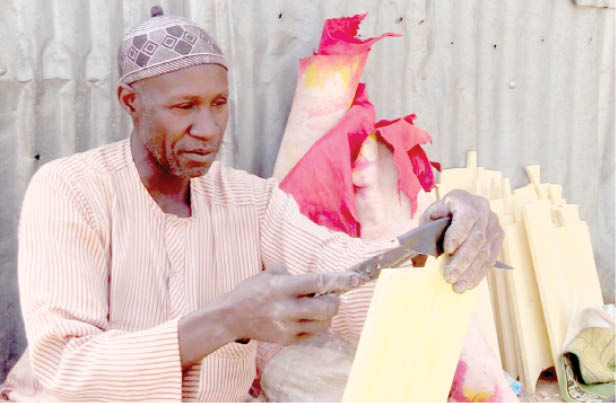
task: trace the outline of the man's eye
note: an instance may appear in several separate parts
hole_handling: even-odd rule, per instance
[[[174,106],[177,108],[185,110],[189,110],[193,108],[194,106],[194,104],[192,103],[183,103],[185,104],[181,104]]]
[[[222,106],[228,103],[226,98],[217,98],[217,99],[213,101],[212,105],[215,106]]]

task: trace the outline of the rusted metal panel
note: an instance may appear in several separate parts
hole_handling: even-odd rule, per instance
[[[172,0],[158,1],[87,0],[37,1],[5,0],[0,3],[0,77],[0,138],[2,175],[0,253],[0,283],[4,285],[0,298],[0,380],[25,345],[19,310],[16,273],[16,231],[21,200],[30,177],[44,162],[129,136],[131,123],[116,101],[116,51],[124,31],[148,17],[150,7],[160,3],[167,14],[183,15],[202,24],[219,42],[231,62],[231,118],[220,159],[261,176],[270,176],[293,97],[299,58],[309,55],[316,48],[324,19],[369,12],[360,32],[367,36],[390,31],[404,34],[402,38],[386,38],[375,45],[367,63],[363,79],[380,118],[395,118],[415,111],[418,125],[432,133],[434,142],[427,151],[445,167],[463,166],[467,150],[478,150],[479,165],[503,171],[516,187],[527,183],[521,167],[541,163],[544,181],[563,184],[567,200],[580,205],[581,216],[589,223],[605,298],[614,299],[614,9],[579,6],[605,4],[603,0],[475,0],[348,0],[334,1]]]

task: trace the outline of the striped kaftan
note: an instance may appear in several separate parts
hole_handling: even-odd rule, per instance
[[[33,177],[24,198],[19,228],[19,287],[29,349],[30,366],[6,380],[7,386],[25,384],[24,377],[33,376],[39,392],[61,400],[195,400],[205,401],[244,400],[255,376],[256,342],[226,344],[183,373],[179,355],[177,325],[179,318],[236,287],[239,282],[273,264],[285,264],[291,273],[340,270],[378,251],[396,245],[398,241],[368,243],[318,226],[302,216],[293,198],[280,190],[275,180],[267,180],[214,163],[206,175],[191,180],[192,217],[182,218],[162,211],[143,186],[132,158],[128,139],[45,164]],[[344,295],[332,328],[339,333],[359,334],[373,288],[369,285]]]

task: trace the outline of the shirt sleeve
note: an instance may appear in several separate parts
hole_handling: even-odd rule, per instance
[[[382,251],[400,245],[396,239],[374,242],[368,242],[357,238],[353,238],[344,233],[332,231],[316,224],[302,214],[293,197],[282,191],[274,180],[270,180],[267,203],[263,208],[261,227],[261,249],[264,265],[284,264],[291,273],[322,272],[341,271]],[[361,332],[374,289],[374,280],[341,296],[341,303],[338,314],[334,319],[332,325],[334,332],[357,338]]]
[[[166,322],[156,327],[134,332],[109,329],[108,292],[110,251],[106,250],[90,210],[82,194],[45,165],[34,176],[27,190],[23,204],[19,227],[18,275],[22,310],[30,352],[31,365],[35,376],[53,396],[62,400],[81,400],[85,401],[114,400],[130,401],[146,399],[181,400],[182,376],[178,342],[177,319]]]

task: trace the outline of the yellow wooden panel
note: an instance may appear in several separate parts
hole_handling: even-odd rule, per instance
[[[579,213],[579,209],[578,205],[572,204],[565,204],[558,207],[553,207],[553,212],[554,210],[556,218],[555,222],[560,226],[575,224],[580,221]]]
[[[482,168],[478,168],[477,173],[476,186],[478,191],[476,194],[483,196],[489,199],[493,199],[502,198],[502,180],[503,176],[502,172],[494,170],[490,170]]]
[[[449,185],[441,184],[439,183],[436,187],[436,191],[438,198],[438,200],[442,200],[446,194],[453,190],[461,188],[454,185]]]
[[[441,172],[439,178],[439,185],[443,185],[443,188],[447,188],[448,190],[457,189],[461,189],[465,190],[470,191],[473,185],[473,182],[475,178],[475,170],[464,168],[453,168],[449,169],[446,169]],[[440,195],[442,196],[447,193],[445,192]]]
[[[509,374],[516,378],[521,376],[523,369],[521,358],[519,352],[519,344],[512,312],[512,296],[509,291],[510,273],[506,273],[498,270],[493,270],[489,275],[489,281],[492,297],[497,315],[496,327],[499,341],[499,346],[503,367]],[[513,198],[511,190],[510,183],[508,178],[501,178],[499,182],[502,198],[494,200],[490,200],[491,209],[497,214],[501,227],[513,222],[512,208]],[[504,260],[502,250],[499,259]]]
[[[499,270],[493,270],[493,280],[491,284],[493,288],[498,311],[498,336],[500,345],[503,367],[512,377],[517,378],[520,374],[521,370],[519,363],[516,335],[512,317],[510,297],[508,291],[507,281],[506,277],[509,273]]]
[[[501,182],[501,191],[503,196],[503,200],[504,212],[505,214],[513,216],[514,215],[513,206],[513,194],[511,190],[510,178],[504,177]]]
[[[525,166],[525,171],[531,183],[535,190],[538,199],[547,199],[547,188],[541,184],[540,179],[540,165]]]
[[[573,220],[562,227],[556,227],[552,222],[550,205],[547,200],[526,205],[523,209],[524,219],[527,231],[536,278],[539,290],[553,358],[555,362],[562,349],[570,319],[576,311],[591,307],[600,307],[603,303],[587,225],[582,221]]]
[[[522,207],[528,203],[537,201],[537,194],[534,185],[527,185],[527,186],[515,189],[513,192],[513,211],[516,222],[523,222]]]
[[[468,151],[467,154],[466,168],[471,169],[471,170],[477,167],[477,152],[475,151]]]
[[[498,199],[490,199],[489,201],[490,205],[490,209],[500,218],[501,216],[505,215],[505,203],[504,199],[500,198]]]
[[[472,314],[475,309],[478,295],[477,288],[458,295],[443,278],[442,271],[448,260],[444,254],[437,260],[430,258],[423,269],[387,269],[382,271],[377,283],[344,395],[343,401],[446,401],[451,385]]]
[[[565,199],[562,196],[562,187],[561,185],[553,184],[549,184],[547,189],[549,198],[552,204],[557,206],[566,203]]]
[[[515,268],[508,276],[507,283],[509,291],[514,329],[517,336],[521,367],[520,379],[528,393],[534,393],[536,382],[542,370],[551,367],[553,363],[548,336],[530,252],[525,228],[523,223],[512,223],[504,226],[505,236],[503,243],[503,254],[504,262]]]

